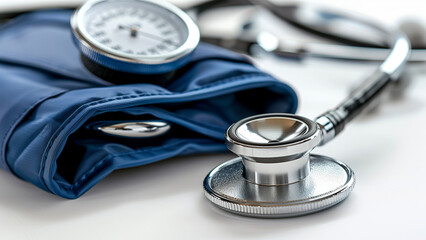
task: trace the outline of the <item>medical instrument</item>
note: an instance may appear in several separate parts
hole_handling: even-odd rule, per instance
[[[206,195],[214,204],[229,211],[245,215],[267,217],[295,216],[315,212],[333,206],[347,197],[352,189],[354,182],[353,172],[344,164],[327,157],[309,154],[315,146],[325,144],[342,131],[345,125],[357,115],[382,92],[394,80],[398,77],[409,55],[409,42],[403,34],[380,28],[373,27],[384,35],[390,37],[386,45],[393,46],[390,55],[375,73],[341,105],[313,121],[303,117],[283,113],[260,115],[243,119],[230,127],[227,132],[227,145],[230,150],[241,156],[219,166],[206,177],[204,184]],[[119,112],[124,116],[139,115],[148,111],[141,106],[147,102],[157,104],[168,103],[175,108],[170,99],[192,101],[195,93],[198,99],[214,96],[223,99],[227,96],[217,95],[217,91],[228,91],[228,88],[241,85],[209,86],[197,87],[204,82],[196,82],[196,78],[183,90],[175,86],[179,91],[171,93],[159,87],[148,85],[143,92],[135,86],[113,86],[112,88],[68,91],[69,89],[50,91],[42,98],[37,96],[37,101],[54,95],[63,94],[57,97],[29,106],[37,106],[36,117],[45,116],[40,120],[47,121],[54,115],[55,122],[47,122],[53,125],[40,131],[38,125],[10,123],[17,128],[10,144],[15,147],[9,153],[9,165],[25,179],[49,191],[68,198],[78,197],[86,191],[103,176],[118,168],[146,164],[137,155],[132,158],[128,157],[130,147],[117,143],[111,144],[105,138],[79,139],[80,136],[87,137],[87,132],[80,132],[80,128],[87,120],[103,115],[106,111]],[[294,97],[291,90],[262,73],[256,72],[248,79],[240,80],[245,88],[249,84],[269,87],[268,95],[279,89],[282,97],[287,97],[285,102],[278,98],[271,98],[285,107],[278,107],[281,111],[294,112]],[[66,156],[60,155],[68,139],[74,144],[69,147],[88,147],[82,153],[81,163],[87,156],[90,164],[71,166],[76,171],[75,175],[66,164]],[[168,114],[153,107],[148,109],[150,114],[166,117],[194,130],[198,134],[204,134],[217,139],[218,128],[209,129],[181,119],[176,120],[174,114]],[[248,69],[247,62],[226,52],[227,62],[214,70],[221,71],[225,66],[242,69]],[[29,154],[33,157],[37,154],[43,159],[43,169],[27,169],[29,165],[15,163],[15,159],[27,161]],[[93,120],[98,129],[120,134],[127,131],[127,127],[115,122],[111,125],[106,125]],[[35,129],[44,134],[38,138],[37,147],[26,148],[32,146],[33,142],[20,146],[23,136]],[[156,128],[152,126],[139,127],[136,121],[127,121],[131,131],[144,133]],[[34,14],[35,19],[46,17],[60,22],[66,20],[66,14],[54,13],[52,15]],[[116,30],[125,30],[126,37],[131,39],[140,35],[138,27],[133,26],[130,30],[125,26]],[[159,158],[150,161],[158,160],[169,152],[158,154],[149,148],[145,150]],[[73,56],[75,50],[64,40],[65,49]],[[60,37],[67,36],[68,32],[60,28],[55,34]],[[23,32],[41,38],[38,32],[32,31],[30,27]],[[58,106],[66,105],[63,111],[48,112]],[[215,52],[216,50],[203,45],[205,51]],[[210,141],[211,149],[218,149],[215,142]],[[84,81],[87,76],[83,74],[75,78]],[[208,64],[202,71],[195,74],[201,74],[210,69]],[[194,141],[196,148],[202,148],[206,144],[198,144]],[[47,64],[44,68],[49,70],[55,64]],[[221,112],[214,116],[213,120],[227,112]],[[245,67],[232,65],[232,63],[243,63]],[[74,77],[72,71],[66,73],[69,78]],[[78,69],[74,61],[67,63]],[[2,164],[6,169],[8,164],[2,159]],[[12,116],[10,122],[20,118]],[[42,83],[34,87],[46,87]],[[32,149],[43,150],[34,153]],[[277,112],[277,108],[268,109]],[[25,149],[20,152],[18,146]],[[15,111],[17,116],[24,116]],[[139,154],[145,152],[134,150]],[[91,156],[90,151],[97,153]],[[109,162],[112,158],[117,162]],[[192,111],[182,111],[186,114]],[[103,159],[103,154],[109,157]],[[188,78],[177,79],[182,81]],[[27,105],[24,109],[30,109]]]
[[[259,51],[277,56],[296,59],[317,58],[357,61],[380,62],[384,61],[388,55],[390,46],[387,41],[388,35],[379,30],[385,28],[370,19],[357,15],[353,15],[334,10],[330,10],[312,3],[294,2],[279,4],[269,1],[243,0],[217,0],[215,1],[207,1],[188,8],[186,11],[194,18],[198,20],[202,19],[203,15],[213,10],[238,6],[261,6],[261,10],[266,10],[271,13],[279,20],[302,31],[320,38],[332,41],[332,43],[317,43],[309,41],[296,41],[276,36],[271,32],[264,31],[262,26],[258,26],[257,10],[250,14],[241,26],[240,33],[231,37],[218,34],[211,34],[202,31],[202,41],[217,45],[235,51],[254,56],[259,56]],[[418,23],[411,21],[407,21],[400,24],[401,30],[409,36],[413,48],[408,62],[417,63],[426,62],[426,30]]]
[[[254,2],[250,0],[216,0],[212,1],[206,1],[184,8],[195,20],[202,18],[202,15],[210,10],[235,6],[243,6],[261,4],[281,20],[286,22],[298,29],[335,42],[331,43],[297,42],[280,38],[269,32],[265,35],[272,40],[268,43],[264,41],[265,32],[259,31],[252,25],[256,25],[256,16],[250,17],[241,28],[241,33],[234,38],[214,35],[205,32],[201,32],[201,41],[206,42],[249,55],[257,56],[259,50],[279,56],[301,59],[312,57],[317,58],[357,61],[382,61],[389,55],[389,47],[386,41],[386,36],[377,31],[376,23],[361,16],[345,16],[348,14],[323,9],[319,6],[310,3],[296,2],[277,4],[267,1]],[[400,24],[401,30],[407,34],[412,44],[412,51],[408,62],[426,62],[426,34],[425,29],[419,22],[407,21]],[[73,9],[79,6],[74,3],[54,2],[56,3],[43,3],[35,4],[30,8],[22,7],[4,12],[0,12],[0,22],[6,22],[21,14],[35,10],[64,7]],[[342,31],[342,29],[351,29],[355,24],[357,31]],[[359,37],[367,33],[369,37]]]
[[[0,33],[0,116],[0,167],[14,175],[50,193],[69,199],[78,198],[111,173],[119,169],[145,165],[178,156],[227,151],[224,141],[226,129],[234,122],[251,115],[272,112],[295,113],[299,100],[294,90],[285,83],[255,67],[247,57],[209,44],[200,43],[191,55],[189,63],[178,71],[165,86],[135,82],[131,84],[113,84],[98,77],[87,70],[81,60],[81,53],[72,37],[70,22],[73,11],[66,9],[36,11],[21,15],[1,26]],[[228,111],[230,103],[240,111]],[[144,80],[144,75],[140,74],[140,80]]]
[[[221,208],[239,214],[262,217],[287,217],[308,214],[328,208],[347,198],[354,186],[355,180],[353,171],[343,163],[336,161],[331,158],[318,155],[309,155],[316,146],[326,144],[341,132],[345,125],[349,122],[371,103],[391,83],[399,77],[410,52],[410,45],[406,36],[398,31],[391,31],[376,24],[367,25],[388,39],[387,45],[393,46],[389,55],[375,73],[362,84],[351,96],[335,109],[320,116],[314,121],[297,115],[278,113],[257,115],[240,120],[229,128],[226,133],[226,138],[228,149],[240,156],[213,169],[204,180],[205,195],[213,203]],[[333,21],[344,18],[339,15],[325,12],[320,13]],[[271,12],[273,8],[261,1],[253,1],[261,6],[266,6]]]
[[[382,93],[391,82],[398,78],[410,55],[410,43],[406,36],[398,30],[390,31],[385,28],[374,27],[388,36],[388,45],[393,46],[389,55],[376,71],[368,78],[351,95],[335,108],[318,117],[314,121],[297,115],[277,113],[259,115],[246,118],[235,123],[226,131],[226,141],[228,149],[240,157],[224,163],[213,169],[206,177],[203,183],[206,197],[215,205],[227,211],[238,214],[259,217],[290,217],[313,213],[333,206],[347,198],[354,186],[355,180],[353,171],[345,164],[328,157],[310,154],[315,147],[324,145],[336,137],[344,128],[353,119]]]
[[[111,80],[118,84],[136,82],[140,81],[141,73],[147,79],[147,75],[159,75],[152,83],[157,83],[164,78],[164,74],[172,72],[187,64],[193,51],[199,43],[200,35],[198,28],[189,16],[177,7],[165,1],[133,0],[119,1],[97,0],[87,2],[75,12],[71,20],[74,37],[81,52],[83,63],[94,74],[106,80]]]

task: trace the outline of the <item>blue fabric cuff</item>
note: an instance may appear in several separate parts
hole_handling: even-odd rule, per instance
[[[206,44],[200,44],[193,55],[190,63],[191,67],[165,87],[148,84],[113,85],[94,76],[83,67],[78,50],[73,43],[69,23],[71,12],[67,10],[50,10],[22,15],[0,28],[0,141],[1,151],[0,166],[21,178],[47,191],[65,198],[77,198],[114,170],[146,164],[180,155],[208,152],[225,151],[224,133],[230,124],[250,115],[271,112],[296,112],[298,98],[292,88],[256,68],[243,56]],[[120,138],[101,134],[93,130],[92,126],[126,120],[140,120],[144,119],[161,119],[171,124],[172,130],[167,134],[149,140]]]

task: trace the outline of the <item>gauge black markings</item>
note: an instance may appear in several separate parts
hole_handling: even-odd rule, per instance
[[[165,36],[169,35],[175,32],[171,31],[173,30],[169,30],[161,32],[162,35]]]
[[[198,45],[200,36],[197,26],[187,14],[175,6],[165,1],[159,0],[89,0],[75,12],[71,19],[71,24],[75,38],[81,51],[83,64],[93,73],[99,77],[117,84],[122,84],[141,81],[162,84],[171,78],[175,72],[191,60],[190,55]],[[139,75],[145,75],[141,79]]]
[[[149,20],[151,23],[157,22],[159,19],[159,17],[158,16],[155,16],[153,17]]]
[[[93,26],[98,27],[103,27],[105,23],[103,22],[98,22],[100,23],[95,23],[95,25]]]
[[[107,44],[111,42],[111,40],[109,39],[104,39],[100,41],[100,43],[105,44]]]
[[[145,55],[157,55],[175,50],[182,44],[182,38],[174,21],[166,16],[159,15],[154,12],[149,12],[145,10],[122,7],[118,9],[108,10],[95,15],[88,21],[87,26],[89,33],[96,41],[105,46],[114,50],[128,54]]]
[[[121,50],[123,48],[119,45],[115,45],[110,48],[117,50]]]
[[[158,25],[157,24],[157,28],[159,28],[159,29],[167,26],[167,23],[164,22],[162,23]]]
[[[105,36],[106,32],[104,31],[99,31],[97,32],[96,32],[92,34],[95,38]]]

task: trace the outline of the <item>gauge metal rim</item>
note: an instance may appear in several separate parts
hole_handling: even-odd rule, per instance
[[[211,185],[214,178],[223,177],[227,173],[225,168],[229,166],[235,166],[243,169],[242,159],[239,157],[226,162],[218,166],[207,175],[203,183],[205,196],[214,205],[224,210],[232,213],[251,217],[270,218],[280,218],[301,216],[321,211],[336,205],[347,198],[355,186],[355,176],[353,171],[345,164],[328,157],[317,155],[311,155],[311,163],[316,163],[320,161],[337,166],[346,173],[347,178],[345,183],[335,188],[330,189],[322,194],[309,196],[304,198],[290,201],[273,202],[257,201],[247,201],[232,193],[225,193]],[[311,164],[311,174],[301,181],[287,185],[267,186],[263,186],[270,189],[277,188],[285,189],[294,184],[301,184],[308,179],[314,182],[318,185],[322,183],[309,178],[315,177],[315,164]],[[231,174],[228,181],[232,181],[245,180],[249,185],[254,183],[249,183],[242,177],[242,169],[240,169],[240,173]],[[240,190],[244,192],[244,186],[248,186],[243,184]]]
[[[138,57],[128,54],[114,51],[106,48],[96,42],[81,26],[83,26],[83,17],[88,10],[95,5],[105,2],[109,2],[112,0],[93,0],[84,4],[74,12],[71,18],[71,26],[73,33],[73,37],[83,54],[93,61],[115,70],[132,69],[138,65],[145,65],[152,66],[148,69],[139,70],[142,72],[154,73],[157,71],[160,73],[170,71],[179,67],[189,60],[189,57],[198,45],[200,40],[200,33],[198,27],[188,15],[180,9],[172,4],[164,1],[144,0],[131,0],[137,2],[144,2],[162,7],[178,16],[186,26],[188,31],[188,36],[184,43],[174,51],[166,54],[155,56],[144,56]],[[152,68],[153,65],[165,65],[156,70]]]

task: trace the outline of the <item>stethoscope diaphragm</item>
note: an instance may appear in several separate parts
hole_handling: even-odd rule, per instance
[[[328,208],[342,201],[349,195],[355,184],[354,172],[346,165],[331,158],[318,155],[310,155],[311,150],[319,144],[323,138],[321,127],[316,123],[306,118],[291,114],[277,114],[259,115],[243,119],[231,126],[226,133],[227,145],[230,150],[240,156],[220,165],[211,171],[206,177],[203,183],[206,197],[214,204],[221,208],[234,213],[258,217],[288,217],[309,214]]]

